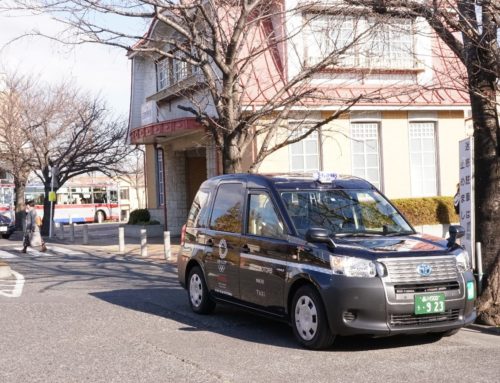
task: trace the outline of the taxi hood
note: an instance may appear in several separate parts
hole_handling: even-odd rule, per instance
[[[442,255],[449,254],[450,250],[447,245],[447,241],[441,238],[423,234],[414,234],[405,236],[389,237],[338,237],[334,238],[336,246],[334,253],[340,255],[355,256],[359,256],[367,258],[391,257],[414,256],[423,256]]]

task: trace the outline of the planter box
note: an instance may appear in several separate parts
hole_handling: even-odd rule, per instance
[[[130,225],[126,224],[128,225],[123,225],[125,237],[140,238],[140,233],[141,229],[146,229],[147,235],[148,238],[159,237],[163,237],[164,226],[160,224],[156,225]]]

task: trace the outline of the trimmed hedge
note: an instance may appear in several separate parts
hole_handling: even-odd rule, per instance
[[[147,223],[150,221],[151,217],[149,211],[146,209],[136,209],[131,212],[129,218],[128,224],[142,224]]]
[[[413,225],[451,224],[449,223],[459,222],[459,216],[455,213],[453,201],[453,197],[428,197],[424,198],[415,198],[395,199],[390,200],[409,221]]]

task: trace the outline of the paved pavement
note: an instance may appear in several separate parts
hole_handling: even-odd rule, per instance
[[[326,351],[309,351],[297,346],[289,326],[221,305],[209,316],[196,315],[189,308],[186,292],[177,283],[175,263],[164,261],[161,240],[151,245],[147,259],[140,258],[138,240],[130,241],[125,256],[117,254],[118,246],[112,236],[118,227],[106,225],[93,227],[90,233],[91,245],[82,246],[78,234],[74,244],[54,242],[48,244],[49,250],[46,254],[31,248],[27,254],[20,254],[20,241],[0,240],[0,259],[10,264],[14,275],[0,280],[0,383],[147,382],[350,382],[388,383],[393,382],[497,382],[500,375],[500,337],[491,333],[491,328],[472,326],[451,337],[439,340],[427,335],[373,339],[362,337],[339,338],[331,349]]]

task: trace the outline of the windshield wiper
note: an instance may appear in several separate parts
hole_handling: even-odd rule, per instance
[[[334,233],[334,236],[341,237],[366,237],[383,236],[384,234],[380,232],[342,232],[338,233]]]
[[[398,232],[394,231],[393,232],[389,232],[382,234],[385,236],[389,237],[394,236],[398,236],[414,234],[414,232],[410,231],[402,231]]]

